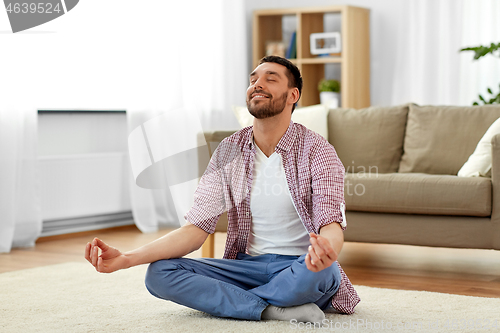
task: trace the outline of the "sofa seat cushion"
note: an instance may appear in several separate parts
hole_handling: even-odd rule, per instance
[[[423,214],[438,215],[486,216],[491,216],[492,187],[490,178],[473,177],[469,178],[447,175],[433,175],[417,173],[396,173],[384,174],[366,173],[364,174],[346,174],[345,183],[346,210],[391,213]]]

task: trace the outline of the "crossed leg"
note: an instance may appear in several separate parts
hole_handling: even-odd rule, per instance
[[[168,300],[220,317],[227,317],[251,320],[261,320],[263,311],[270,305],[278,307],[289,307],[298,306],[308,303],[315,303],[320,309],[326,309],[340,284],[340,273],[336,264],[320,272],[315,273],[308,270],[304,262],[304,256],[289,256],[270,254],[252,257],[246,254],[239,253],[236,260],[224,259],[195,259],[183,258],[157,261],[149,266],[146,278],[146,285],[151,294],[157,297]]]

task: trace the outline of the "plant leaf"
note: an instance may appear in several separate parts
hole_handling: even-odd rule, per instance
[[[476,60],[490,53],[492,54],[497,50],[500,48],[500,43],[497,44],[491,43],[489,47],[487,46],[482,46],[482,45],[474,47],[468,47],[460,49],[460,51],[475,51],[474,60]],[[500,52],[499,55],[500,57]]]

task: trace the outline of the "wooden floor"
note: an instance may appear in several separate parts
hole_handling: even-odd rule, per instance
[[[421,290],[485,297],[500,297],[500,251],[484,250],[433,248],[409,246],[380,244],[352,243],[345,242],[339,261],[353,284],[396,289]],[[124,251],[131,250],[157,238],[170,230],[165,230],[150,234],[142,234],[136,227],[130,226],[108,230],[87,232],[78,234],[52,237],[39,239],[34,248],[15,249],[9,254],[0,254],[0,273],[42,266],[75,261],[86,262],[83,256],[84,246],[95,236]],[[225,233],[217,233],[215,239],[215,255],[220,258],[223,252],[225,239]],[[201,251],[196,251],[189,257],[201,257]]]

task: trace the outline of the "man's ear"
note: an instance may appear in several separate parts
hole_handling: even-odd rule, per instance
[[[290,102],[293,104],[297,103],[299,99],[300,95],[298,88],[294,87],[291,91],[291,92],[288,97]]]

